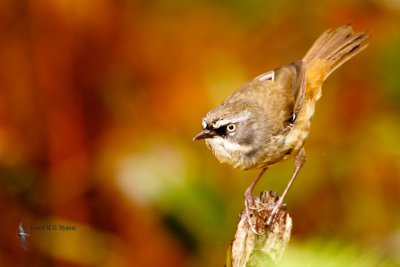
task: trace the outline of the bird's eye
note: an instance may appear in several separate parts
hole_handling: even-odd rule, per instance
[[[226,129],[227,129],[228,132],[232,132],[236,130],[236,124],[232,123],[231,123],[229,124],[228,124]]]

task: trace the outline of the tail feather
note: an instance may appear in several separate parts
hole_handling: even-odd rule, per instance
[[[328,30],[321,35],[315,42],[303,59],[307,70],[307,79],[308,87],[311,91],[308,90],[308,94],[315,96],[317,100],[321,95],[320,88],[323,81],[336,69],[348,60],[357,54],[368,46],[368,43],[364,42],[369,38],[368,34],[363,32],[355,33],[350,25],[345,25],[333,30]]]

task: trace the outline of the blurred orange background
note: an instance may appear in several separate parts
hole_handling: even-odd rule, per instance
[[[234,90],[254,76],[301,58],[314,41],[325,30],[351,22],[356,31],[371,29],[370,46],[335,72],[324,84],[324,94],[317,106],[310,135],[306,145],[307,161],[286,200],[295,224],[286,257],[308,261],[323,250],[333,260],[344,251],[350,266],[400,266],[400,74],[400,5],[398,1],[258,1],[189,1],[167,0],[154,1],[102,0],[6,1],[0,0],[0,177],[0,266],[223,266],[227,246],[234,234],[238,214],[243,207],[243,192],[257,172],[244,172],[219,163],[202,142],[192,142],[192,138],[201,128],[202,117]],[[270,169],[257,187],[256,194],[267,188],[281,193],[294,169],[293,161],[289,160]],[[76,225],[76,231],[35,231],[31,225]],[[26,253],[16,235],[21,221],[30,235]],[[365,265],[350,265],[361,259],[367,259]]]

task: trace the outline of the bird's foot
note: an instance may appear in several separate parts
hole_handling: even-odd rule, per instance
[[[285,209],[286,205],[283,204],[284,197],[280,197],[276,194],[270,191],[265,191],[258,197],[254,197],[250,194],[245,194],[245,214],[249,227],[254,234],[259,235],[263,235],[267,231],[271,231],[276,221],[279,216],[281,209]]]
[[[280,209],[282,205],[283,199],[281,196],[273,208],[266,223],[266,226],[269,227],[273,224]]]
[[[262,213],[268,212],[272,211],[271,206],[267,205],[267,203],[262,203],[259,198],[255,198],[250,194],[245,194],[245,212],[248,224],[252,232],[257,235],[262,235],[262,233],[257,230],[257,228],[261,227],[256,225],[260,223],[261,223],[260,220],[265,222],[265,220],[262,220],[263,216]]]
[[[253,233],[257,235],[259,235],[261,234],[257,232],[255,223],[253,223],[252,218],[254,214],[254,197],[251,195],[245,194],[245,202],[244,200],[245,207],[245,211],[248,224]]]

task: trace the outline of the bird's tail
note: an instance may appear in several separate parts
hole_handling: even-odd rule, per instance
[[[345,25],[333,30],[328,30],[325,32],[316,40],[303,59],[306,69],[307,89],[308,87],[307,93],[316,100],[321,96],[321,86],[323,81],[336,69],[348,60],[357,54],[369,45],[365,42],[368,38],[368,34],[364,32],[355,33],[350,25]]]

